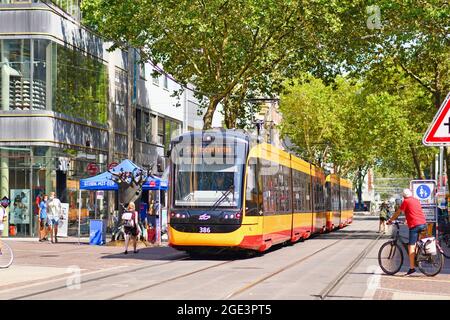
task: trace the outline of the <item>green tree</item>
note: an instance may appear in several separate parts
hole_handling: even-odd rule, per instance
[[[429,149],[422,148],[423,153],[411,152],[411,146],[416,147],[421,135],[417,131],[424,121],[418,121],[412,114],[422,106],[419,102],[429,100],[422,96],[415,83],[408,87],[398,79],[400,84],[390,91],[381,85],[372,86],[374,79],[368,78],[364,81],[354,81],[338,76],[331,85],[326,85],[323,81],[311,76],[304,76],[288,85],[287,92],[281,96],[280,108],[283,114],[282,134],[290,137],[291,141],[299,147],[295,150],[302,157],[315,164],[323,166],[332,164],[336,173],[353,178],[360,202],[364,178],[370,168],[380,168],[383,172],[401,174],[409,176],[414,175],[416,162],[423,162],[429,164],[433,156]],[[417,177],[423,177],[423,171],[419,164]],[[403,75],[407,82],[411,80]]]
[[[325,49],[320,43],[320,36],[332,37],[341,30],[341,18],[346,16],[342,13],[350,1],[338,2],[321,0],[310,2],[295,0],[244,0],[232,1],[224,0],[196,1],[186,0],[176,1],[160,0],[146,1],[124,0],[94,0],[83,2],[83,15],[86,22],[108,38],[116,41],[117,46],[125,48],[129,45],[140,49],[143,58],[163,65],[165,70],[183,84],[190,82],[196,87],[198,98],[205,102],[204,127],[210,128],[213,114],[218,104],[225,101],[225,121],[228,126],[234,126],[242,111],[242,101],[248,98],[248,90],[263,94],[276,92],[286,72],[307,67],[311,57]]]

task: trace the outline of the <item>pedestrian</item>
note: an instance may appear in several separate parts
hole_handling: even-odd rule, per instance
[[[385,233],[385,224],[389,217],[389,208],[388,204],[384,201],[380,206],[379,225],[379,233]]]
[[[124,254],[128,254],[128,247],[130,239],[133,240],[134,253],[138,253],[137,246],[137,240],[139,236],[138,219],[138,212],[136,211],[134,202],[130,202],[128,205],[127,212],[126,211],[122,217],[124,221],[125,241],[125,249]]]
[[[49,223],[51,227],[51,241],[52,243],[56,243],[58,242],[57,237],[58,230],[59,220],[61,217],[62,213],[62,209],[60,200],[56,197],[55,192],[51,192],[50,195],[49,199],[47,203],[47,214]]]
[[[402,194],[404,198],[402,203],[398,209],[393,215],[387,222],[388,225],[392,223],[392,221],[396,220],[399,215],[404,212],[409,230],[409,239],[408,252],[410,265],[410,269],[408,271],[405,275],[408,276],[415,273],[415,253],[416,243],[419,237],[419,235],[422,231],[426,230],[426,220],[419,200],[412,197],[412,193],[410,189],[404,189]]]
[[[2,205],[0,205],[0,238],[2,238],[2,236],[4,228],[4,223],[7,219],[7,215],[6,208],[8,206],[8,204],[5,200],[5,202],[2,201]],[[1,253],[1,248],[2,250],[1,242],[0,240],[0,255]],[[5,206],[6,203],[6,207]]]
[[[38,207],[39,213],[40,231],[39,236],[39,240],[40,242],[49,240],[48,239],[49,227],[49,223],[48,219],[47,210],[48,195],[44,194],[42,197]]]

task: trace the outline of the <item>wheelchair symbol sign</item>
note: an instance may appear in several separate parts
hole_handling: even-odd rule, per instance
[[[425,199],[429,198],[431,194],[431,191],[428,185],[422,184],[423,185],[419,185],[416,190],[416,194],[419,199]]]

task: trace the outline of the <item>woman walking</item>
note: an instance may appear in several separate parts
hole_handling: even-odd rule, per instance
[[[48,240],[47,239],[47,238],[49,231],[49,225],[47,212],[47,208],[48,196],[44,195],[41,202],[39,204],[39,209],[40,229],[39,240],[40,242]]]
[[[135,205],[133,201],[128,204],[127,212],[123,214],[124,225],[125,237],[125,249],[124,254],[128,254],[128,247],[130,238],[134,241],[133,243],[134,253],[138,253],[137,246],[137,240],[139,236],[138,219],[138,214],[135,209]]]

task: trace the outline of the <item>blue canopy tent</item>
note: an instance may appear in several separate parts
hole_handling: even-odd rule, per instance
[[[80,180],[80,190],[104,190],[106,191],[111,190],[119,190],[118,185],[112,179],[112,174],[108,171],[95,176]],[[154,176],[149,176],[145,182],[142,186],[143,190],[168,190],[168,181]],[[111,170],[114,173],[118,173],[122,171],[128,172],[132,172],[135,170],[139,170],[140,168],[130,160],[126,159],[118,165]]]
[[[118,184],[112,179],[112,174],[107,171],[100,174],[92,177],[80,180],[79,205],[79,228],[78,232],[80,237],[81,204],[81,190],[102,191],[112,191],[119,190]],[[149,176],[144,183],[141,190],[168,190],[168,181],[159,177]],[[122,171],[127,172],[131,172],[142,169],[139,167],[130,160],[126,159],[119,164],[111,170],[114,173],[118,173]]]

